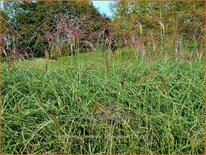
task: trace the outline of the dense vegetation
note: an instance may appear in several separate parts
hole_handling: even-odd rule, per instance
[[[113,55],[106,55],[100,52],[81,54],[77,56],[67,57],[61,58],[56,61],[49,61],[47,73],[45,70],[45,61],[41,59],[16,63],[13,68],[8,71],[6,63],[3,66],[3,121],[2,127],[3,135],[3,152],[15,154],[18,153],[132,153],[148,153],[181,154],[188,153],[195,154],[204,152],[204,60],[194,59],[190,61],[185,59],[167,58],[161,58],[154,60],[144,60],[138,59],[128,50],[125,49]]]
[[[184,44],[189,44],[190,46],[189,52],[194,52],[203,53],[204,41],[204,1],[192,2],[166,2],[162,3],[156,2],[126,2],[122,0],[122,1],[113,4],[112,8],[114,12],[114,16],[111,20],[105,16],[101,15],[91,2],[86,1],[81,3],[72,1],[68,2],[4,2],[3,19],[3,39],[4,55],[18,55],[22,57],[41,56],[45,54],[45,47],[49,52],[51,57],[66,55],[74,53],[90,51],[94,49],[110,50],[114,51],[118,48],[129,47],[140,53],[144,56],[147,52],[152,51],[156,53],[163,52],[169,48],[176,49],[177,53],[182,54]],[[150,47],[149,51],[145,51],[147,47]]]
[[[66,2],[4,2],[2,24],[3,32],[2,36],[3,42],[2,113],[2,153],[13,154],[56,153],[68,153],[91,154],[98,153],[115,154],[119,153],[164,154],[204,154],[205,143],[204,136],[204,47],[204,2],[138,2],[134,3],[121,0],[121,1],[113,4],[114,17],[110,18],[100,14],[89,0],[82,3],[72,1]]]
[[[105,25],[106,17],[100,15],[97,9],[93,7],[92,3],[84,2],[80,3],[74,2],[67,2],[62,2],[4,2],[4,6],[3,15],[4,18],[3,23],[3,30],[4,38],[3,38],[5,49],[5,53],[10,53],[14,52],[18,55],[19,53],[25,57],[32,56],[43,56],[45,48],[52,52],[69,53],[67,45],[75,49],[83,48],[85,51],[85,47],[87,47],[89,42],[94,40],[94,33],[92,32],[99,31]]]

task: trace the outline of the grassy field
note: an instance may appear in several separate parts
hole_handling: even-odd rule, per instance
[[[134,56],[132,52],[119,51],[113,55],[107,55],[100,52],[81,54],[76,56],[64,57],[54,60],[48,60],[48,72],[45,71],[45,59],[28,60],[14,63],[13,67],[8,70],[7,63],[3,63],[2,104],[3,119],[2,126],[3,137],[2,142],[3,153],[17,154],[24,153],[96,153],[152,153],[181,154],[186,153],[190,154],[204,153],[204,64],[204,60],[195,58],[191,61],[184,59],[167,57],[148,59],[141,59]]]

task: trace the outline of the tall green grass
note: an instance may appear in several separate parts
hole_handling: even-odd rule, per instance
[[[194,59],[191,61],[175,58],[140,59],[129,52],[120,51],[112,55],[108,55],[100,52],[92,53],[86,53],[75,56],[59,58],[57,61],[49,61],[47,73],[44,69],[45,64],[44,60],[39,60],[16,62],[10,70],[7,69],[7,64],[3,63],[3,75],[2,92],[3,102],[2,131],[3,135],[2,143],[3,153],[17,154],[36,153],[84,153],[88,154],[93,153],[146,153],[182,154],[184,153],[193,154],[204,153],[204,59]]]

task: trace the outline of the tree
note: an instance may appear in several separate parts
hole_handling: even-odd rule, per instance
[[[132,2],[128,2],[123,0],[115,4],[114,17],[110,25],[113,30],[114,37],[119,38],[119,43],[123,40],[127,40],[128,46],[131,46],[133,36],[136,35],[136,41],[141,39],[144,44],[152,42],[158,42],[163,45],[167,43],[171,45],[171,42],[175,43],[178,37],[178,36],[182,36],[185,41],[190,41],[196,38],[196,40],[200,39],[203,39],[204,19],[204,5],[205,5],[203,1],[193,2]]]
[[[8,21],[13,30],[19,34],[14,34],[16,47],[20,51],[18,52],[28,49],[31,51],[33,51],[36,56],[44,56],[44,48],[49,46],[48,39],[47,41],[45,37],[47,33],[53,32],[57,29],[56,16],[60,15],[64,16],[66,20],[76,20],[81,21],[83,26],[81,28],[84,34],[90,34],[85,37],[88,37],[93,41],[94,38],[92,37],[90,32],[98,31],[102,28],[102,24],[106,19],[102,16],[100,14],[96,8],[88,1],[82,2],[81,3],[72,1],[68,2],[64,1],[60,2],[23,2],[17,1],[19,2],[4,2],[4,14],[9,17]],[[8,31],[3,31],[8,34]]]

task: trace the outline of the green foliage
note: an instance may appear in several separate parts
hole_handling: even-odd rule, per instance
[[[157,42],[161,42],[161,44],[169,44],[177,42],[179,36],[183,37],[184,41],[190,41],[194,39],[198,41],[203,40],[204,32],[204,7],[205,3],[203,1],[193,2],[160,2],[162,3],[156,2],[127,2],[123,0],[117,3],[116,3],[114,11],[114,17],[110,24],[114,34],[114,37],[118,38],[122,41],[127,35],[127,40],[129,40],[127,46],[131,46],[131,36],[134,34],[138,35],[139,38],[143,40],[143,42],[152,42],[152,40]]]
[[[108,55],[103,52],[91,52],[80,54],[76,56],[66,57],[59,58],[57,61],[50,60],[48,63],[48,72],[44,71],[45,60],[41,59],[28,60],[20,62],[15,62],[13,66],[9,71],[7,68],[8,63],[3,63],[2,104],[2,147],[3,153],[11,154],[52,153],[62,153],[89,154],[102,153],[107,154],[111,153],[115,154],[119,153],[124,154],[134,153],[149,154],[203,154],[205,146],[204,137],[204,70],[204,59],[194,59],[190,61],[183,59],[167,57],[153,60],[142,59],[135,59],[131,50],[127,49],[122,50],[118,48],[119,52],[113,55]],[[111,120],[111,116],[114,116],[114,120],[113,125]],[[115,109],[110,108],[112,102]],[[108,73],[106,68],[110,69]]]
[[[203,20],[204,2],[132,2],[122,1],[115,4],[115,16],[111,21],[102,16],[88,1],[83,3],[73,2],[21,2],[4,2],[3,18],[7,20],[3,21],[3,31],[7,36],[6,44],[11,47],[11,51],[15,56],[15,49],[19,53],[28,47],[35,51],[36,55],[43,56],[45,48],[49,50],[46,54],[53,58],[68,54],[72,56],[61,57],[56,60],[47,59],[50,57],[21,61],[14,61],[13,59],[3,63],[2,94],[2,153],[17,154],[53,153],[102,154],[128,154],[132,153],[149,154],[203,154],[205,146],[204,131],[204,63],[203,56]],[[114,53],[110,51],[112,44],[119,47]],[[94,52],[80,53],[87,51],[88,46],[93,46]],[[71,33],[66,33],[63,24],[70,28]],[[53,35],[51,39],[45,34]],[[65,42],[65,35],[69,36]]]
[[[87,1],[81,3],[72,1],[70,2],[63,1],[61,2],[4,2],[4,8],[3,12],[8,18],[9,24],[13,27],[12,31],[18,33],[15,36],[15,43],[18,50],[29,47],[34,51],[37,56],[43,56],[45,48],[49,47],[48,39],[47,41],[45,35],[53,30],[58,29],[54,22],[58,19],[55,19],[55,15],[59,15],[60,14],[69,18],[70,19],[80,20],[84,19],[82,24],[84,25],[83,30],[85,34],[95,31],[98,31],[102,26],[104,19],[93,5]],[[11,31],[3,31],[6,35],[10,35]],[[92,39],[89,34],[87,37]]]
[[[156,52],[164,52],[164,46],[173,46],[177,53],[181,53],[181,47],[184,44],[188,44],[191,42],[197,42],[197,51],[203,54],[204,40],[204,1],[192,2],[146,2],[130,2],[124,0],[113,4],[114,16],[110,21],[103,15],[101,15],[91,2],[87,1],[81,3],[72,1],[52,2],[4,2],[3,17],[8,21],[9,26],[3,21],[3,32],[9,37],[7,43],[10,43],[10,51],[14,50],[14,51],[27,53],[29,50],[34,52],[37,56],[44,56],[45,47],[50,51],[51,55],[60,56],[77,52],[86,52],[95,49],[113,50],[117,48],[121,48],[126,47],[139,50],[139,52],[142,56],[151,51]],[[147,45],[151,46],[150,51],[146,51],[145,49]],[[62,40],[66,37],[67,46]],[[61,51],[57,49],[63,49],[68,51]],[[58,53],[52,53],[53,51]]]

